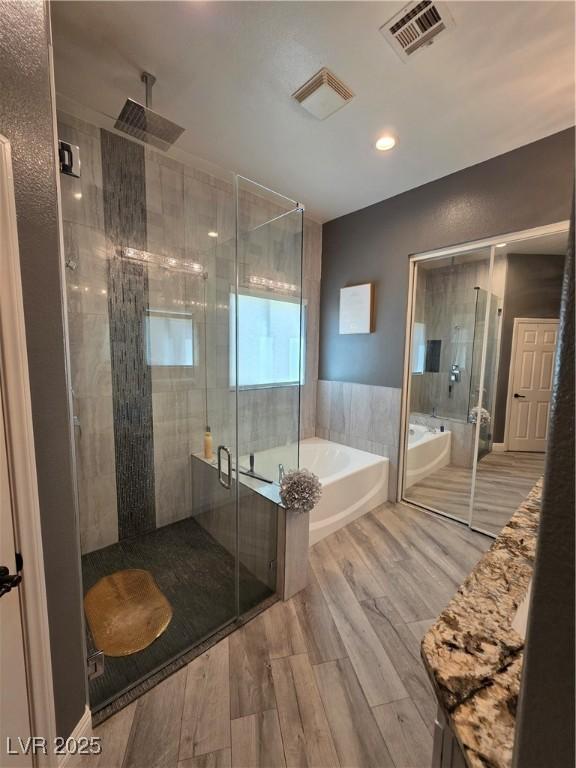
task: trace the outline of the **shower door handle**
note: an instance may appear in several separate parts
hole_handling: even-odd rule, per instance
[[[230,450],[223,445],[219,445],[217,451],[218,480],[223,487],[230,490],[231,484],[231,457]],[[222,452],[226,453],[227,459],[228,468],[227,481],[224,477],[222,471]]]

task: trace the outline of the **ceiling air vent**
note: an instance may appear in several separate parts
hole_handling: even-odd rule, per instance
[[[323,120],[328,117],[347,104],[354,96],[353,92],[327,68],[322,68],[292,95],[304,108],[318,119]]]
[[[412,2],[405,7],[380,28],[380,31],[400,57],[404,60],[425,46],[432,44],[435,37],[455,24],[444,3],[428,0],[421,0],[421,2]]]

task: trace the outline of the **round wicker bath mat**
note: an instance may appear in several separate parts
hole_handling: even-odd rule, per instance
[[[96,647],[106,655],[115,657],[133,654],[146,648],[165,631],[172,618],[172,607],[159,588],[150,572],[139,569],[130,569],[116,572],[101,579],[87,592],[84,598],[84,608]]]

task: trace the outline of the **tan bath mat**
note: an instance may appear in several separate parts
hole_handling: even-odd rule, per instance
[[[130,569],[116,572],[101,579],[84,596],[84,608],[96,647],[106,655],[115,657],[129,655],[144,649],[163,633],[172,619],[172,607],[158,587],[152,575],[148,571],[139,569]]]

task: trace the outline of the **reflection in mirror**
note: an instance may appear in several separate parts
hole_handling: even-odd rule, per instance
[[[487,317],[486,346],[481,409],[477,412],[480,421],[477,452],[476,478],[470,525],[493,535],[501,530],[544,472],[548,418],[567,233],[563,232],[503,245],[496,248]]]
[[[475,529],[496,536],[543,474],[564,262],[567,243],[567,230],[460,253],[450,257],[433,257],[415,261],[411,314],[411,348],[403,484],[403,499],[464,522]]]
[[[409,399],[409,420],[404,467],[404,497],[409,501],[464,521],[469,519],[475,437],[475,407],[478,401],[487,291],[489,284],[490,248],[485,248],[451,257],[417,262],[415,269],[411,369]]]

